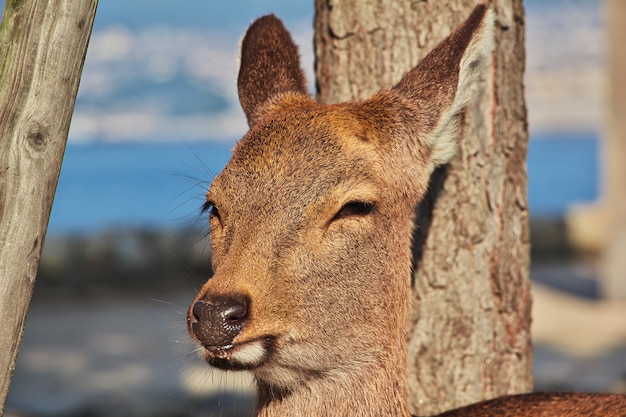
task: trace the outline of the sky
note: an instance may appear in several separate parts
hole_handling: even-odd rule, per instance
[[[236,95],[236,78],[239,40],[247,27],[255,18],[275,11],[284,21],[301,47],[304,62],[310,79],[312,74],[312,35],[313,1],[269,0],[238,0],[234,2],[209,2],[202,0],[189,0],[182,2],[159,0],[101,0],[98,5],[93,31],[88,50],[69,136],[69,142],[142,140],[173,141],[212,140],[232,141],[246,133],[247,126]]]
[[[308,58],[308,72],[312,75],[312,32],[313,2],[297,2],[285,0],[258,1],[248,0],[228,3],[191,0],[180,7],[181,2],[140,0],[133,1],[109,0],[100,2],[91,43],[88,52],[75,114],[70,132],[70,141],[99,140],[115,141],[126,140],[190,141],[197,140],[232,141],[245,133],[247,126],[237,98],[236,81],[239,38],[254,18],[275,11],[280,14],[302,48],[302,54]]]
[[[179,144],[194,150],[193,141],[217,141],[227,149],[246,132],[247,126],[237,98],[236,81],[239,40],[252,20],[261,15],[273,12],[283,19],[300,47],[304,67],[311,85],[313,78],[312,28],[314,0],[238,0],[227,2],[152,0],[100,0],[69,135],[70,144],[101,142],[101,144],[156,141]],[[525,84],[532,144],[533,138],[572,137],[571,132],[591,132],[595,138],[602,130],[606,84],[605,78],[604,31],[601,3],[596,0],[526,0],[527,55]],[[148,207],[167,207],[161,200],[146,204],[148,197],[144,196],[136,203],[136,212],[145,216]],[[72,190],[70,170],[72,156],[68,151],[60,185]],[[139,197],[135,190],[147,188],[143,185],[127,184],[130,194],[124,198],[123,216],[129,217],[129,197]],[[55,203],[56,213],[64,213],[71,221],[76,214],[63,205],[63,194],[60,190]],[[82,208],[85,203],[81,199],[88,189],[76,193],[78,202],[69,198],[67,206]],[[101,212],[114,213],[113,209],[100,203],[96,209],[85,210],[94,216]],[[533,178],[539,178],[539,188],[549,188],[543,175],[531,172],[531,187]],[[119,155],[106,163],[118,167]],[[588,170],[586,175],[595,183],[597,176]],[[82,171],[76,171],[76,179],[87,178]],[[161,178],[158,189],[165,187],[162,177],[154,174],[154,178]],[[191,151],[187,160],[194,158]]]
[[[311,86],[313,78],[312,34],[313,0],[240,0],[229,2],[142,0],[100,0],[70,132],[70,142],[146,140],[173,141],[213,140],[231,142],[245,133],[246,123],[238,104],[236,89],[238,43],[249,23],[258,16],[273,12],[283,19],[300,47],[304,67]],[[599,131],[603,122],[604,100],[607,88],[604,73],[604,35],[601,3],[597,0],[527,0],[527,60],[526,89],[531,132],[574,130]]]

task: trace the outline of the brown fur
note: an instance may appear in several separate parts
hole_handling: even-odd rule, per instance
[[[260,113],[260,109],[273,96],[281,93],[294,92],[306,94],[306,82],[304,74],[300,67],[298,50],[291,37],[278,18],[273,15],[269,15],[261,19],[256,20],[249,28],[241,46],[241,67],[238,78],[238,85],[240,102],[251,126],[257,121],[256,113]]]
[[[505,396],[440,414],[439,417],[469,417],[473,416],[490,417],[523,417],[527,416],[538,417],[557,417],[561,416],[574,417],[621,417],[626,416],[626,397],[621,394],[591,394],[569,393],[534,393],[528,394]]]
[[[478,6],[464,25],[443,42],[394,88],[383,90],[367,100],[322,106],[307,95],[297,49],[281,22],[272,15],[254,21],[243,40],[239,86],[240,99],[251,129],[236,146],[230,161],[208,190],[214,276],[203,286],[189,310],[190,334],[203,346],[201,350],[208,362],[223,369],[249,369],[255,376],[258,388],[258,413],[262,416],[408,416],[406,377],[406,346],[404,328],[409,306],[411,267],[410,241],[413,228],[413,208],[424,195],[433,167],[450,159],[454,152],[456,119],[464,104],[471,98],[473,86],[490,54],[493,22],[485,5]]]

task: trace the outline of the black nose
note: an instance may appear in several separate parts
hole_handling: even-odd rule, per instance
[[[241,330],[248,317],[248,302],[244,297],[235,296],[231,297],[225,297],[213,300],[204,300],[195,302],[192,308],[191,329],[193,333],[202,344],[207,348],[214,347],[223,347],[232,344],[233,339]]]

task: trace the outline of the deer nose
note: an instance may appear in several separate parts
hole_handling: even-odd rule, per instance
[[[248,304],[244,297],[229,297],[216,300],[203,300],[195,302],[192,307],[191,312],[193,317],[190,317],[191,325],[191,330],[195,336],[206,348],[217,347],[224,347],[232,344],[233,339],[241,330],[248,317]]]

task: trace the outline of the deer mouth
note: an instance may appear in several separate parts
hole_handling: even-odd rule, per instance
[[[273,346],[272,338],[266,337],[243,342],[220,346],[212,346],[202,345],[204,357],[211,366],[224,370],[252,370],[261,366],[269,359]]]

